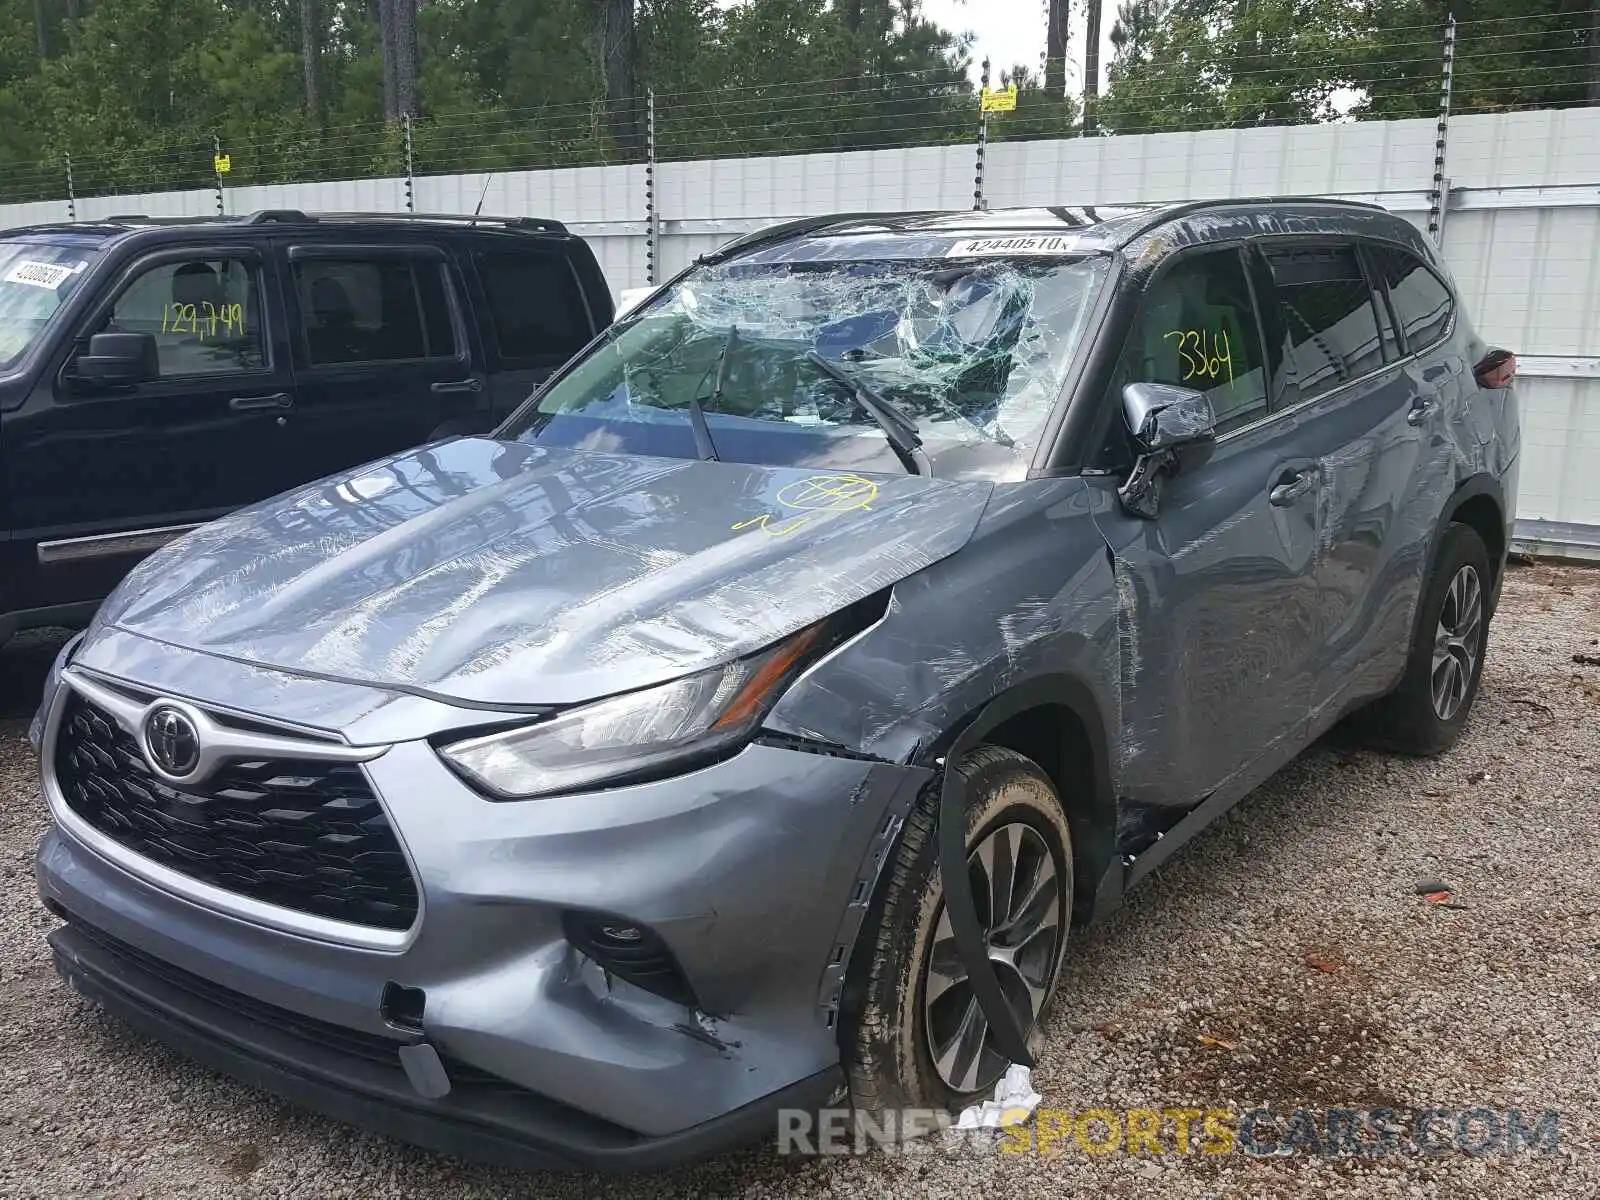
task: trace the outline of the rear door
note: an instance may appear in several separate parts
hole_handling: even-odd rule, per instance
[[[490,389],[495,420],[505,417],[557,369],[591,339],[598,330],[570,256],[557,247],[499,238],[472,251],[476,287],[475,297],[490,367]]]
[[[453,422],[483,423],[487,409],[485,375],[474,355],[465,318],[463,280],[453,260],[440,245],[413,242],[367,245],[289,241],[282,247],[287,299],[294,339],[296,484],[423,444]]]
[[[259,249],[237,243],[156,251],[139,257],[118,273],[20,409],[7,417],[3,450],[14,538],[35,543],[35,587],[27,589],[42,606],[100,598],[140,558],[185,528],[270,496],[277,488],[272,463],[284,440],[280,419],[292,410],[294,381],[265,300],[277,288],[273,265]],[[93,388],[76,380],[73,363],[91,334],[111,329],[149,333],[156,339],[161,376],[138,386]]]
[[[1315,685],[1311,708],[1312,732],[1319,732],[1351,704],[1390,688],[1403,668],[1431,520],[1417,521],[1418,485],[1429,464],[1424,429],[1413,409],[1418,394],[1410,365],[1403,362],[1382,290],[1374,287],[1357,242],[1350,240],[1267,241],[1262,252],[1276,298],[1287,370],[1279,417],[1320,464],[1319,500],[1322,541],[1318,556]],[[1443,498],[1426,511],[1436,515]]]

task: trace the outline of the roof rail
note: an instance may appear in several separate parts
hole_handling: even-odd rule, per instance
[[[275,223],[315,223],[315,218],[298,209],[267,209],[253,212],[241,218],[241,223],[251,225]]]
[[[867,222],[886,224],[914,217],[934,215],[934,210],[911,210],[907,211],[849,212],[807,217],[776,224],[742,235],[714,250],[699,256],[697,262],[712,263],[721,261],[733,254],[756,246],[818,231],[831,226]]]
[[[1153,205],[1146,220],[1137,223],[1122,235],[1121,245],[1126,246],[1135,239],[1165,224],[1197,213],[1219,208],[1293,204],[1320,205],[1388,212],[1383,206],[1370,202],[1315,195],[1221,198]]]
[[[141,222],[147,222],[151,218],[146,214],[114,214],[98,219],[98,223],[109,224],[119,224]]]
[[[340,212],[320,214],[325,217],[335,219],[358,219],[433,222],[473,225],[498,225],[506,228],[558,234],[568,234],[567,226],[556,219],[530,216],[501,216],[482,214],[407,212]]]

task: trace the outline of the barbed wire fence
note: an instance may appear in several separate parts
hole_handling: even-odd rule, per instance
[[[976,166],[981,142],[1185,132],[1436,115],[1445,86],[1448,30],[1453,25],[1453,83],[1470,111],[1508,111],[1600,103],[1600,83],[1592,78],[1593,9],[1562,18],[1572,24],[1531,41],[1525,20],[1505,18],[1393,27],[1369,57],[1356,59],[1330,79],[1315,47],[1287,54],[1228,54],[1222,63],[1183,77],[1157,63],[1114,60],[1086,128],[1081,95],[1053,94],[1042,85],[1046,77],[1071,78],[1071,63],[1041,56],[1038,74],[997,82],[1018,84],[1014,108],[983,117],[973,80],[955,67],[642,95],[614,101],[582,100],[530,108],[502,108],[320,126],[302,114],[288,114],[267,132],[232,139],[220,133],[158,137],[118,152],[85,154],[69,151],[35,164],[0,168],[0,203],[62,202],[65,216],[76,218],[80,201],[215,188],[221,207],[237,188],[377,178],[401,180],[410,206],[418,179],[434,176],[901,148],[973,145]],[[981,168],[976,170],[975,206],[985,206]]]

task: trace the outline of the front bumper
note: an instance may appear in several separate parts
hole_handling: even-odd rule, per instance
[[[196,1061],[335,1119],[443,1153],[490,1164],[528,1169],[655,1170],[714,1155],[770,1135],[781,1109],[813,1110],[825,1104],[844,1078],[836,1065],[713,1120],[669,1135],[647,1138],[529,1093],[457,1071],[453,1091],[441,1100],[425,1100],[413,1090],[394,1053],[400,1041],[386,1047],[381,1039],[351,1037],[347,1031],[274,1013],[244,997],[150,959],[71,922],[49,934],[57,970],[74,989],[143,1034],[181,1050]]]
[[[54,939],[64,974],[110,1009],[208,1062],[336,1116],[433,1146],[505,1162],[500,1143],[562,1162],[653,1166],[757,1130],[776,1108],[833,1088],[839,1073],[836,1008],[844,967],[883,853],[928,773],[917,769],[756,743],[724,762],[676,778],[589,794],[515,803],[490,803],[469,790],[422,741],[410,741],[363,765],[409,857],[421,898],[420,916],[404,933],[357,940],[259,904],[233,904],[88,836],[46,773],[45,790],[57,822],[39,848],[36,870],[42,900],[72,920]],[[391,983],[426,995],[421,1037],[445,1059],[451,1078],[491,1077],[503,1111],[486,1128],[482,1108],[457,1113],[457,1089],[436,1103],[411,1090],[396,1058],[376,1068],[322,1060],[316,1047],[284,1045],[247,1011],[278,1013],[399,1049],[406,1037],[380,1007]],[[667,943],[700,1002],[701,1012],[609,976],[567,941],[561,918],[572,910],[612,913],[649,927]],[[244,998],[217,1004],[151,974],[154,968]],[[41,751],[51,763],[58,697],[47,701]],[[585,1131],[574,1140],[545,1132],[547,1112]]]

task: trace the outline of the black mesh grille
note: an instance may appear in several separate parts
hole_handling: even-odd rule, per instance
[[[94,828],[131,850],[193,878],[260,901],[344,922],[390,929],[409,928],[419,906],[416,888],[386,815],[359,768],[352,764],[283,759],[228,762],[200,786],[179,788],[163,782],[148,768],[132,736],[98,708],[74,693],[68,698],[57,739],[56,772],[66,804]]]

